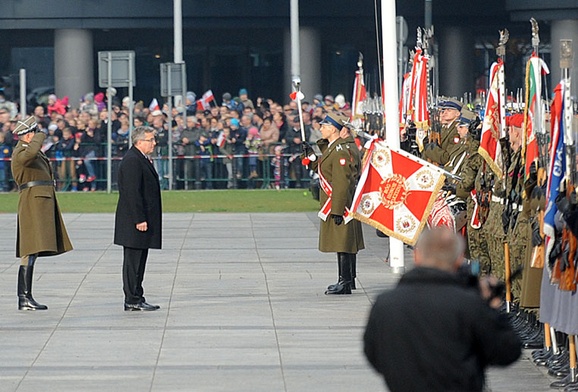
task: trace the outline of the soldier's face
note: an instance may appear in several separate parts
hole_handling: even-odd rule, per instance
[[[326,139],[330,139],[331,136],[336,132],[336,128],[333,126],[329,124],[322,124],[320,129],[322,136],[322,138]]]
[[[458,110],[449,108],[447,108],[442,110],[440,117],[440,122],[443,124],[448,124],[450,123],[458,117],[460,113]]]
[[[458,125],[457,129],[458,133],[459,134],[461,139],[465,138],[466,134],[467,135],[469,127],[466,125]]]

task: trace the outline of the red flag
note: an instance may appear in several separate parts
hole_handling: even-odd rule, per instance
[[[504,65],[502,60],[498,59],[490,68],[490,85],[487,98],[484,119],[482,127],[480,145],[478,151],[480,155],[484,158],[492,170],[499,178],[503,178],[503,155],[499,139],[505,137],[505,109],[503,100],[505,95],[504,78]]]
[[[399,117],[400,131],[405,128],[407,121],[411,118],[409,114],[409,102],[412,98],[411,79],[412,81],[411,71],[404,75],[403,80],[398,109],[399,109]]]
[[[409,102],[409,111],[411,115],[411,119],[418,128],[429,128],[429,114],[427,106],[427,81],[428,65],[429,57],[422,55],[421,49],[418,48],[414,58],[412,70],[412,83],[411,81],[412,96]]]
[[[530,166],[535,163],[539,157],[538,144],[536,137],[537,133],[545,133],[545,121],[541,98],[542,90],[542,75],[548,74],[549,70],[545,62],[534,53],[527,63],[526,72],[526,101],[524,113],[524,126],[525,132],[523,133],[522,154],[525,158],[525,175],[527,178],[530,174]]]
[[[436,198],[444,182],[445,177],[442,170],[415,156],[403,151],[397,151],[390,148],[382,141],[372,141],[369,147],[360,179],[356,191],[351,209],[354,218],[370,225],[391,236],[411,245],[415,244],[418,237],[425,225]]]

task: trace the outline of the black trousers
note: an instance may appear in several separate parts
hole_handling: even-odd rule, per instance
[[[125,303],[130,304],[137,304],[145,300],[144,295],[144,290],[141,283],[143,282],[148,254],[148,249],[140,249],[124,247],[123,272],[123,287]]]

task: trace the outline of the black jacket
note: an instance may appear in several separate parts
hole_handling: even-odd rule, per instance
[[[121,163],[118,173],[119,198],[115,216],[114,244],[140,249],[154,248],[160,250],[162,241],[162,212],[160,188],[158,175],[152,164],[134,145],[128,150]],[[136,230],[136,223],[147,222],[148,230],[143,232]]]
[[[482,391],[484,383],[484,370],[489,365],[508,365],[517,360],[521,353],[521,342],[509,325],[505,317],[489,307],[481,298],[477,290],[466,286],[458,276],[430,268],[415,268],[401,278],[396,288],[380,295],[371,311],[364,337],[364,348],[366,356],[374,368],[383,375],[391,392]]]

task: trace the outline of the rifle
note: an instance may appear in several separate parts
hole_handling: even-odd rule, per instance
[[[576,153],[572,127],[573,107],[570,95],[570,70],[573,58],[572,47],[572,40],[561,40],[560,61],[564,83],[563,97],[564,113],[563,119],[564,129],[564,142],[566,149],[566,162],[565,185],[566,197],[572,203],[576,198],[575,182],[576,178]],[[560,271],[560,277],[559,286],[560,290],[571,291],[576,291],[576,268],[575,263],[577,240],[575,236],[567,225],[564,225],[562,233],[562,253],[557,264]]]

